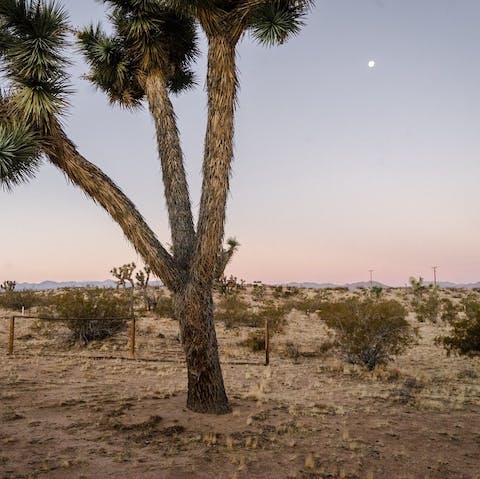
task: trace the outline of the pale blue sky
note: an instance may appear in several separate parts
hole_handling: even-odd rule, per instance
[[[476,0],[321,0],[309,16],[303,32],[284,46],[270,49],[255,45],[247,35],[237,49],[241,88],[236,123],[235,157],[227,215],[227,236],[236,236],[242,245],[229,270],[248,281],[260,279],[269,282],[295,281],[344,282],[369,279],[368,269],[374,269],[377,281],[403,285],[411,274],[431,278],[431,265],[439,265],[438,279],[464,282],[480,280],[480,191],[477,186],[480,176],[480,3]],[[67,182],[52,166],[45,164],[35,180],[11,193],[0,192],[0,211],[3,225],[0,243],[0,281],[7,278],[19,281],[105,279],[112,266],[138,259],[118,228],[103,211]],[[109,106],[104,96],[79,77],[88,70],[77,54],[71,72],[76,91],[65,127],[83,154],[106,171],[128,193],[164,242],[170,241],[152,124],[147,111],[130,113]],[[205,42],[198,62],[199,88],[174,100],[177,111],[194,206],[198,204],[206,105],[204,86]],[[104,7],[93,0],[63,0],[76,26],[103,19]],[[376,67],[369,70],[367,62],[375,59]]]

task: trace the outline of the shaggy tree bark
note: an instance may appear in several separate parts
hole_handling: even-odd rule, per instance
[[[174,261],[182,271],[186,272],[190,264],[195,238],[195,234],[185,170],[175,114],[168,93],[166,81],[159,71],[154,75],[149,75],[145,82],[145,90],[151,114],[154,120],[157,134],[157,143],[162,169],[163,180],[171,230]]]
[[[208,413],[223,414],[231,411],[226,393],[219,359],[218,350],[213,314],[213,301],[211,289],[199,288],[190,285],[182,292],[174,295],[175,314],[179,319],[182,342],[186,357],[188,380],[188,386],[187,407],[193,411],[201,413]]]
[[[184,293],[184,308],[179,307],[179,313],[184,312],[180,320],[188,371],[188,407],[194,411],[222,413],[230,411],[218,356],[218,350],[213,319],[213,309],[212,292],[219,256],[222,252],[226,206],[229,183],[230,166],[233,156],[234,109],[237,84],[235,65],[235,42],[225,36],[215,35],[209,38],[208,68],[207,73],[208,117],[203,169],[203,181],[197,234],[188,287]]]
[[[230,169],[233,153],[234,110],[237,84],[235,61],[235,41],[227,36],[214,35],[209,38],[207,85],[208,95],[208,119],[203,170],[203,183],[197,234],[194,230],[187,184],[174,113],[165,85],[160,76],[147,78],[146,91],[152,115],[155,121],[174,251],[173,258],[160,243],[131,202],[121,191],[100,169],[83,158],[58,124],[50,130],[51,140],[47,142],[46,151],[52,163],[62,170],[70,180],[104,208],[121,227],[124,233],[152,270],[173,291],[176,316],[180,325],[183,346],[186,358],[188,379],[188,408],[196,412],[221,414],[231,411],[225,390],[219,357],[213,315],[213,284],[223,250],[222,245]]]

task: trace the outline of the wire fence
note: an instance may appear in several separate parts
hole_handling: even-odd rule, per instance
[[[89,359],[133,359],[150,362],[178,362],[178,359],[171,359],[165,358],[161,359],[145,358],[136,358],[136,330],[138,318],[134,315],[121,317],[111,318],[65,318],[41,316],[23,315],[13,315],[0,318],[9,322],[9,327],[7,353],[10,357],[14,354],[15,334],[16,323],[20,320],[39,320],[49,322],[59,322],[84,321],[130,321],[129,336],[129,357],[99,356],[89,356]],[[270,361],[270,330],[268,319],[265,323],[265,365],[269,365]],[[239,365],[256,365],[259,363],[248,361],[240,361],[228,361],[224,364]],[[64,357],[61,354],[47,355],[47,356]]]
[[[67,322],[76,321],[80,322],[99,321],[130,321],[129,338],[129,350],[131,358],[135,358],[136,340],[136,323],[137,319],[134,315],[121,317],[111,318],[65,318],[40,316],[20,315],[14,315],[5,319],[9,320],[8,349],[8,355],[12,355],[14,351],[15,331],[15,325],[18,320],[38,320],[50,322]]]

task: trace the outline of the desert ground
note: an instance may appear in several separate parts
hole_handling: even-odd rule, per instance
[[[444,323],[419,323],[411,312],[408,320],[418,328],[417,343],[390,363],[372,371],[345,362],[335,349],[323,347],[333,336],[316,313],[291,310],[281,331],[273,336],[269,367],[264,365],[264,352],[253,352],[241,344],[252,328],[226,328],[222,321],[216,324],[225,383],[234,412],[221,416],[195,414],[186,409],[186,371],[176,321],[138,310],[136,359],[128,358],[128,331],[107,340],[73,345],[66,341],[67,331],[61,323],[42,323],[37,320],[16,320],[14,355],[7,355],[9,311],[0,310],[0,477],[7,478],[241,478],[420,478],[441,479],[480,478],[480,357],[448,356],[433,339],[449,329]],[[385,296],[408,302],[406,289],[386,291]],[[332,291],[329,299],[366,293],[362,291]],[[458,300],[467,292],[442,290],[442,294]],[[251,287],[240,293],[252,303]],[[304,296],[317,294],[305,290]]]

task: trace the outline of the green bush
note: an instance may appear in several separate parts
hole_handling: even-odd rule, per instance
[[[375,285],[371,287],[369,291],[371,295],[374,299],[379,300],[382,295],[383,292],[383,288],[380,286]]]
[[[223,321],[226,328],[231,328],[244,326],[247,327],[260,327],[259,320],[251,310],[249,304],[238,295],[231,295],[222,298],[219,302],[215,314],[215,319],[218,321]]]
[[[382,301],[373,301],[369,299],[362,301],[358,299],[350,299],[344,301],[332,303],[324,303],[320,310],[320,315],[327,325],[336,331],[339,348],[347,361],[354,364],[362,364],[372,371],[377,365],[387,363],[392,357],[404,351],[413,341],[414,331],[406,319],[407,312],[401,304],[394,300]]]
[[[259,324],[259,326],[263,327],[268,319],[270,332],[273,333],[281,332],[282,329],[285,324],[286,320],[286,316],[290,310],[286,307],[282,305],[276,305],[272,303],[266,303],[263,307],[259,308],[255,315]]]
[[[428,292],[416,306],[414,310],[417,316],[418,321],[422,322],[429,321],[435,324],[438,318],[441,312],[441,302],[438,294],[438,290],[435,286],[428,289]]]
[[[294,309],[307,315],[315,312],[321,309],[323,304],[328,301],[328,290],[319,290],[313,297],[309,297],[301,296],[297,298],[293,298],[289,299],[283,303],[285,308],[289,310]]]
[[[474,299],[468,297],[462,301],[463,314],[458,316],[450,322],[451,326],[450,336],[436,337],[436,343],[444,346],[448,354],[454,352],[460,355],[475,355],[480,354],[480,303]]]
[[[0,307],[11,310],[16,311],[21,311],[23,306],[27,310],[35,306],[39,306],[43,304],[43,300],[40,294],[36,294],[33,290],[28,290],[18,291],[11,290],[0,293]]]
[[[444,322],[448,323],[452,323],[456,319],[461,308],[455,304],[450,300],[450,299],[446,298],[441,301],[441,308],[440,319]]]
[[[412,309],[416,316],[418,321],[421,322],[429,321],[435,323],[440,316],[442,303],[439,297],[439,291],[438,286],[429,285],[428,287],[424,284],[422,276],[418,280],[411,276],[409,280],[413,296],[411,303]]]
[[[163,291],[157,298],[156,304],[154,305],[153,310],[159,317],[168,318],[174,318],[174,313],[173,298],[170,296],[163,295]]]
[[[264,327],[266,319],[268,319],[271,331],[278,331],[284,324],[286,314],[288,311],[286,307],[282,306],[277,306],[271,303],[266,304],[253,310],[246,301],[237,295],[233,295],[222,298],[219,302],[215,316],[216,321],[223,321],[226,328],[243,327],[251,327],[260,328]]]
[[[283,287],[282,285],[278,285],[276,286],[272,286],[272,296],[277,299],[282,297],[283,293]]]
[[[264,300],[266,295],[266,286],[262,284],[259,282],[254,282],[253,284],[252,295],[252,299],[257,302],[260,302]]]
[[[130,294],[126,295],[116,291],[103,289],[83,289],[78,288],[65,291],[51,298],[49,307],[43,312],[57,318],[66,319],[65,324],[70,331],[72,340],[86,343],[93,340],[100,340],[114,335],[122,331],[127,327],[128,319],[131,315],[131,303]]]

